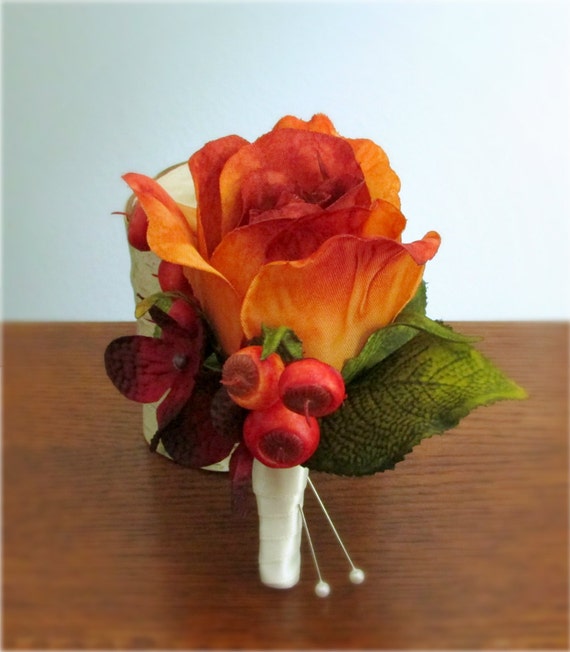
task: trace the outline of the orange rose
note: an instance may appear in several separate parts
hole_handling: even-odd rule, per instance
[[[288,116],[252,144],[235,135],[209,142],[188,161],[197,200],[196,212],[180,204],[155,181],[137,173],[124,176],[149,218],[148,241],[151,249],[164,260],[183,265],[194,292],[227,355],[233,353],[248,340],[260,334],[262,325],[291,328],[303,342],[305,356],[317,358],[340,370],[344,361],[357,355],[371,333],[390,323],[413,297],[421,281],[425,263],[435,255],[441,239],[432,231],[418,241],[403,245],[400,238],[406,221],[399,209],[399,180],[382,149],[369,140],[341,138],[326,115],[317,115],[307,122]]]

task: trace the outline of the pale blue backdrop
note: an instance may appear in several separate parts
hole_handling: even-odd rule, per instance
[[[122,224],[111,212],[122,208],[129,191],[119,177],[128,170],[150,174],[183,159],[210,139],[235,132],[251,140],[271,128],[278,118],[290,112],[306,119],[316,112],[327,112],[345,136],[372,138],[384,147],[402,180],[402,208],[409,221],[406,239],[416,239],[432,228],[442,233],[443,245],[425,274],[429,283],[430,317],[450,319],[569,319],[569,282],[569,38],[570,2],[302,2],[113,3],[3,3],[3,270],[4,319],[17,320],[129,320],[133,318],[128,256]]]

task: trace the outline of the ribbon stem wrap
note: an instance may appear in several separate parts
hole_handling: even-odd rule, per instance
[[[308,470],[300,466],[284,469],[270,468],[254,459],[252,478],[253,490],[256,497],[259,519],[259,568],[261,580],[266,586],[283,589],[290,588],[298,582],[300,574],[300,546],[302,527],[302,520],[299,508],[303,506],[304,492],[307,484]]]

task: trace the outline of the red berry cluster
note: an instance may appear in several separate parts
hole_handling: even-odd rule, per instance
[[[191,286],[184,274],[183,266],[163,260],[161,260],[158,267],[157,274],[159,284],[162,292],[179,292],[189,297],[193,295]],[[130,213],[126,214],[127,224],[127,238],[130,246],[142,252],[151,251],[147,240],[148,226],[148,217],[140,204],[136,201]],[[182,327],[186,327],[194,321],[194,311],[185,299],[181,298],[173,300],[168,310],[168,315],[177,321]]]
[[[254,345],[243,348],[229,357],[223,366],[222,383],[234,402],[250,411],[245,420],[243,430],[244,442],[253,456],[267,466],[275,468],[288,468],[305,462],[315,451],[319,443],[320,433],[318,418],[334,412],[345,399],[345,386],[341,374],[331,366],[313,358],[304,358],[285,365],[280,356],[275,352],[263,359],[261,346]]]

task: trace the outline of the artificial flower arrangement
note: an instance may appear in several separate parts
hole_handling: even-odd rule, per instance
[[[153,178],[132,172],[123,176],[133,193],[125,215],[132,255],[139,334],[116,338],[105,350],[105,366],[110,379],[126,398],[153,406],[144,418],[150,425],[149,445],[185,467],[199,469],[226,464],[235,508],[240,508],[253,485],[260,518],[260,575],[268,586],[291,587],[298,581],[303,495],[310,470],[356,477],[391,469],[423,439],[455,427],[473,408],[504,399],[523,399],[526,393],[475,349],[472,339],[427,316],[424,265],[437,254],[441,238],[435,230],[408,244],[401,242],[406,220],[400,209],[400,182],[384,151],[371,140],[341,137],[327,116],[318,113],[309,122],[288,115],[252,144],[235,134],[209,142],[186,161]],[[353,566],[352,581],[361,582],[364,574]],[[319,582],[322,596],[329,592],[325,583]]]

